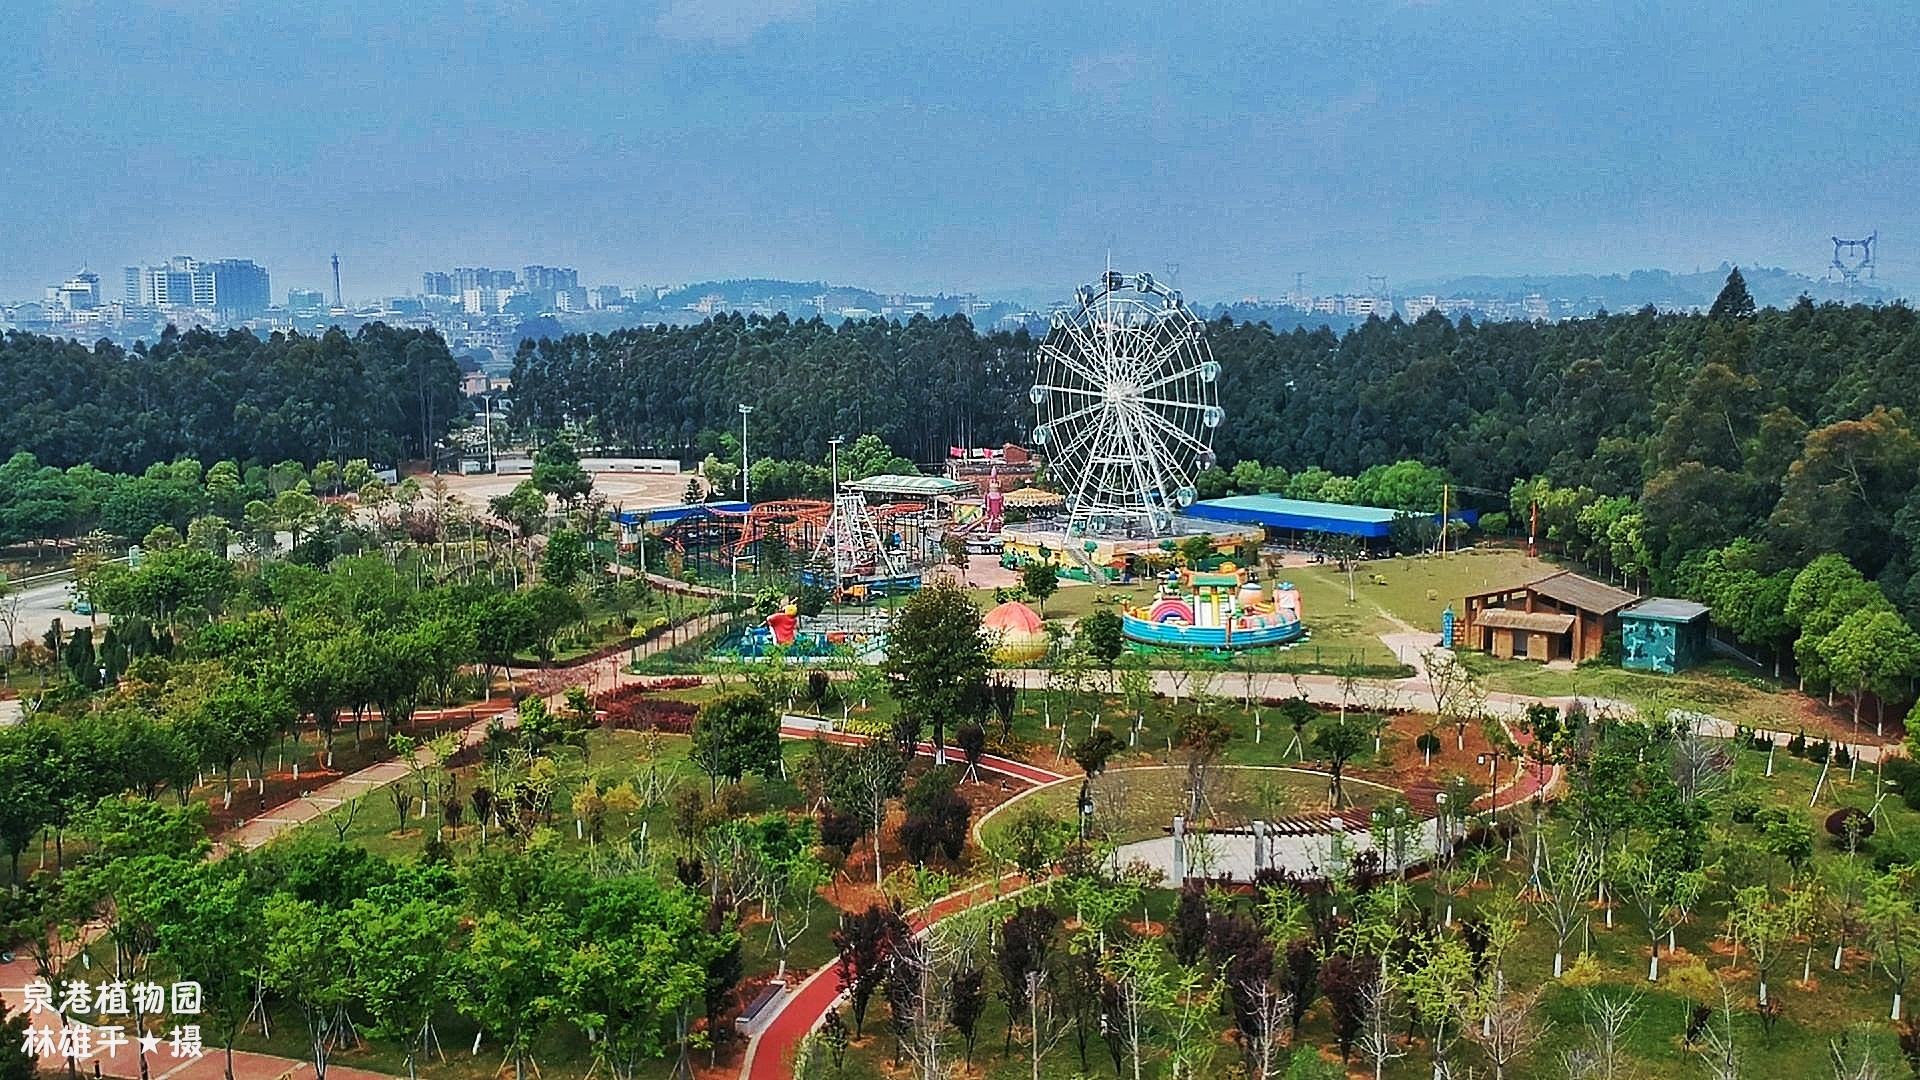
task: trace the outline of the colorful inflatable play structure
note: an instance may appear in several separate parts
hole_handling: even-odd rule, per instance
[[[982,634],[988,641],[994,661],[1003,665],[1014,666],[1035,662],[1045,656],[1049,643],[1042,619],[1028,606],[1017,601],[1009,601],[992,609],[982,619]]]
[[[1213,572],[1185,571],[1170,575],[1150,605],[1122,609],[1122,633],[1131,641],[1152,647],[1235,651],[1286,644],[1305,634],[1299,592],[1288,582],[1277,584],[1269,600],[1260,584],[1229,561]]]
[[[872,660],[884,646],[884,619],[865,613],[839,613],[810,616],[800,616],[796,605],[789,601],[757,624],[747,626],[717,652],[720,656],[730,654],[749,659],[766,657],[777,649],[790,660],[803,661],[849,655],[864,660]]]
[[[765,626],[775,644],[783,647],[792,645],[795,641],[798,625],[798,614],[796,606],[789,604],[766,618]]]

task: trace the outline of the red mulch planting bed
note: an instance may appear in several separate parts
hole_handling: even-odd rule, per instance
[[[606,727],[616,730],[653,730],[675,734],[688,734],[699,707],[690,702],[653,696],[654,687],[649,684],[630,684],[598,696],[595,700],[596,710],[601,714]]]

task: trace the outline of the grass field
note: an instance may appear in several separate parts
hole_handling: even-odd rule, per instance
[[[1292,581],[1300,591],[1308,636],[1292,646],[1246,652],[1234,664],[1251,666],[1254,670],[1333,673],[1350,666],[1360,666],[1379,676],[1410,673],[1378,637],[1397,628],[1369,603],[1348,604],[1345,579],[1317,570],[1287,571],[1283,579]],[[1073,621],[1105,605],[1139,605],[1150,601],[1156,593],[1156,585],[1138,583],[1126,586],[1064,585],[1047,603],[1044,614],[1049,621]],[[1210,662],[1166,652],[1153,652],[1153,665],[1162,667],[1191,666]],[[983,611],[995,606],[992,589],[973,589],[970,594]]]
[[[1328,782],[1323,774],[1279,768],[1217,766],[1209,771],[1206,825],[1216,828],[1243,827],[1255,820],[1276,821],[1324,812],[1327,804]],[[1108,770],[1092,782],[1095,809],[1094,826],[1099,838],[1118,844],[1167,835],[1173,817],[1187,811],[1187,772],[1183,766],[1146,765]],[[1037,811],[1059,821],[1076,820],[1080,785],[1076,778],[1013,799],[982,819],[978,833],[982,846],[1004,857],[1007,831],[1020,816]],[[1392,798],[1392,790],[1348,778],[1343,788],[1349,805],[1367,808]]]

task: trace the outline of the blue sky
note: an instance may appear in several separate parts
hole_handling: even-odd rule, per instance
[[[1402,280],[1468,273],[1602,272],[1756,262],[1820,274],[1832,250],[1827,236],[1880,230],[1882,274],[1906,281],[1920,264],[1920,7],[1881,3],[1493,3],[1389,0],[1283,3],[855,2],[851,0],[665,0],[627,4],[357,0],[11,0],[0,13],[0,296],[27,296],[86,262],[117,283],[117,267],[178,254],[255,256],[273,271],[275,291],[325,281],[327,255],[339,251],[350,297],[416,289],[423,268],[573,264],[587,281],[672,283],[726,276],[817,278],[883,288],[1065,291],[1104,264],[1179,272],[1181,286],[1208,299],[1284,291],[1299,270],[1324,289],[1357,285],[1371,271]]]

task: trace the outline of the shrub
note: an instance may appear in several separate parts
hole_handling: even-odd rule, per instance
[[[845,732],[870,738],[891,738],[893,734],[892,722],[873,716],[849,716],[842,726]]]
[[[1731,801],[1730,812],[1731,820],[1736,824],[1752,824],[1760,808],[1758,802],[1751,797],[1743,796],[1737,796]]]
[[[1911,809],[1920,811],[1920,763],[1908,758],[1891,757],[1882,759],[1883,779],[1898,785],[1898,793],[1903,802]]]
[[[652,687],[648,684],[631,684],[598,696],[595,707],[605,715],[605,727],[614,730],[652,730],[675,734],[689,734],[698,709],[693,703],[676,699],[649,697]]]
[[[1803,732],[1797,732],[1786,744],[1786,748],[1790,755],[1797,757],[1801,757],[1805,755],[1807,748],[1807,742]]]
[[[1816,764],[1822,764],[1826,763],[1831,753],[1831,745],[1825,739],[1812,744],[1806,748],[1806,759]]]
[[[1849,833],[1857,830],[1857,837],[1863,840],[1873,835],[1875,827],[1873,820],[1863,811],[1855,807],[1843,807],[1834,811],[1826,818],[1824,827],[1827,833],[1845,843],[1849,838]]]

